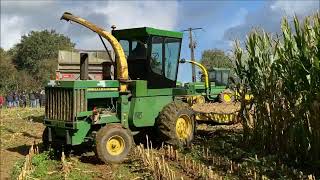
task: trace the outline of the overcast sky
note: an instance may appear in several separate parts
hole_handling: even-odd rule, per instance
[[[247,33],[254,27],[261,27],[270,32],[278,32],[281,19],[284,15],[291,17],[296,13],[300,18],[309,15],[320,9],[319,1],[315,0],[302,0],[298,1],[290,0],[281,0],[271,1],[255,0],[249,1],[241,0],[231,1],[233,0],[199,1],[176,1],[172,0],[160,1],[123,1],[106,1],[102,0],[96,1],[72,0],[59,1],[55,0],[21,0],[17,1],[11,0],[1,0],[1,47],[7,50],[14,46],[19,41],[21,36],[33,30],[53,29],[70,37],[72,41],[76,43],[76,48],[87,49],[104,49],[96,34],[80,26],[60,21],[60,18],[63,12],[67,11],[87,19],[110,30],[111,25],[116,25],[118,29],[124,28],[139,27],[146,26],[179,31],[192,27],[201,27],[205,30],[199,30],[194,32],[195,40],[197,41],[196,54],[196,58],[200,60],[201,52],[205,49],[217,48],[227,51],[232,50],[232,43],[235,38],[244,40]],[[190,65],[182,65],[179,70],[179,74],[178,78],[183,81],[191,81],[191,73]],[[182,49],[181,57],[187,59],[191,56],[188,47],[188,34],[185,33]]]

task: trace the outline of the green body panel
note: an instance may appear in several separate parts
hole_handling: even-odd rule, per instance
[[[118,115],[122,125],[124,126],[122,127],[129,128],[129,124],[128,120],[129,120],[128,116],[129,118],[130,102],[128,100],[128,96],[124,95],[122,96],[120,96],[120,98],[118,102]]]
[[[107,114],[105,115],[101,115],[98,123],[101,124],[115,123],[119,123],[122,121],[115,115],[117,114]]]
[[[116,92],[106,92],[100,91],[102,92],[87,92],[86,96],[88,100],[89,99],[99,98],[112,97],[119,97],[119,92],[115,91]]]
[[[80,117],[86,117],[92,115],[92,111],[83,111],[76,114],[78,115],[75,115],[79,118]]]
[[[134,127],[143,127],[154,126],[155,122],[156,119],[159,114],[163,108],[163,107],[169,103],[173,100],[172,96],[148,96],[146,97],[138,97],[132,98],[131,103],[131,105],[129,117],[130,121],[130,125]]]
[[[191,83],[186,83],[185,86],[187,93],[185,94],[192,95],[206,95],[205,89],[205,85],[204,82],[195,82]],[[210,82],[210,96],[214,98],[215,98],[223,91],[228,87],[226,86],[216,86],[215,82]]]
[[[94,80],[76,80],[74,81],[55,81],[55,87],[73,88],[76,89],[88,88],[92,87],[99,88],[107,87],[114,88],[118,88],[120,85],[119,81],[115,80],[104,80],[100,81]]]
[[[77,129],[71,136],[71,145],[77,145],[81,144],[91,128],[91,124],[86,121],[81,121],[77,124],[77,126],[78,124]]]
[[[183,37],[183,33],[181,32],[171,31],[158,29],[147,27],[142,27],[140,28],[125,29],[117,30],[113,30],[112,33],[117,39],[129,39],[143,37],[148,37],[149,35],[164,36],[168,37],[181,38]]]
[[[148,90],[147,87],[147,81],[143,80],[135,80],[137,81],[133,81],[131,85],[133,88],[132,93],[133,97],[146,96]]]
[[[215,96],[217,96],[228,87],[224,86],[216,86],[213,88],[211,88],[210,95]]]

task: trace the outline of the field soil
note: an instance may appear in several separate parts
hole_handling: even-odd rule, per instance
[[[19,108],[17,109],[1,109],[0,120],[0,129],[1,137],[0,142],[1,146],[0,171],[0,175],[1,179],[9,179],[11,170],[14,165],[16,161],[24,157],[28,152],[31,144],[35,142],[41,142],[42,133],[44,128],[42,122],[44,110],[42,109]]]
[[[217,179],[311,179],[309,174],[314,173],[303,169],[295,168],[283,162],[276,155],[270,155],[257,151],[242,141],[242,128],[241,124],[226,125],[217,125],[213,126],[205,124],[198,124],[197,131],[193,144],[188,148],[179,148],[174,150],[179,153],[179,157],[184,157],[186,162],[193,162],[197,167],[186,168],[186,164],[181,159],[176,160],[170,157],[162,147],[150,148],[154,155],[165,161],[171,171],[175,173],[174,179],[205,179],[204,176],[198,175],[197,166],[201,169],[208,168],[212,170],[212,178]],[[135,147],[134,150],[122,164],[113,165],[102,163],[95,155],[93,151],[84,151],[71,154],[67,159],[68,171],[59,158],[54,157],[48,152],[41,152],[32,159],[33,169],[29,174],[30,179],[136,179],[156,179],[157,172],[148,165],[148,156],[142,156]],[[16,179],[31,145],[35,142],[41,147],[41,138],[44,127],[42,123],[44,109],[17,108],[19,109],[2,109],[0,129],[1,133],[0,175],[0,179]]]

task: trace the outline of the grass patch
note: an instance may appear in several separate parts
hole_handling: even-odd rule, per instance
[[[30,175],[31,177],[41,179],[59,179],[63,178],[63,174],[61,172],[61,164],[59,161],[51,159],[50,154],[50,152],[45,151],[45,152],[35,155],[32,159],[32,164],[34,168],[33,172]]]
[[[21,171],[21,169],[23,165],[25,160],[23,158],[21,159],[20,159],[15,163],[13,167],[10,175],[11,177],[11,179],[18,179],[18,177]]]
[[[88,165],[85,164],[80,162],[79,160],[75,158],[72,158],[68,160],[68,163],[71,163],[71,168],[69,173],[68,174],[68,179],[75,180],[81,179],[82,180],[88,180],[93,179],[99,176],[100,174],[97,172],[89,170]]]
[[[30,179],[40,179],[55,180],[64,179],[64,173],[62,170],[62,163],[60,160],[56,160],[54,156],[52,151],[45,151],[32,157],[32,166],[33,168],[29,175]],[[86,169],[88,169],[87,165],[82,163],[75,159],[68,159],[67,161],[71,164],[70,167],[70,171],[67,175],[67,179],[74,180],[89,180],[95,178],[97,175],[97,173],[93,171],[89,171]],[[25,161],[25,159],[20,159],[20,160],[16,162],[12,170],[11,175],[11,179],[17,179],[21,171],[21,169]]]

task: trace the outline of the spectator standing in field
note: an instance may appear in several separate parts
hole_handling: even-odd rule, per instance
[[[40,93],[41,92],[37,91],[35,92],[36,106],[36,107],[40,107],[40,100],[41,96],[40,98]]]
[[[14,104],[13,102],[14,106],[15,107],[19,107],[19,96],[17,92],[14,92],[13,99]]]
[[[40,94],[40,98],[41,96],[40,101],[40,105],[41,107],[45,106],[45,92],[43,89]]]
[[[5,101],[3,96],[2,95],[1,93],[0,95],[0,109],[2,109],[4,102]]]
[[[20,97],[22,106],[23,107],[25,108],[26,107],[27,101],[26,93],[27,92],[23,91]]]
[[[12,93],[9,93],[6,98],[7,103],[7,107],[10,108],[13,106],[13,101],[14,101]]]
[[[32,91],[29,96],[30,104],[31,108],[35,108],[36,106],[36,100],[35,93]]]

